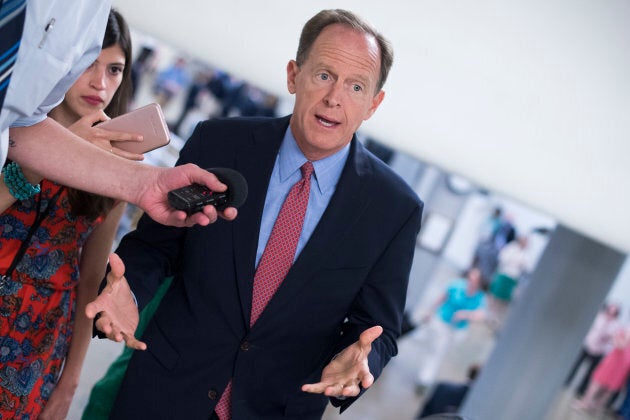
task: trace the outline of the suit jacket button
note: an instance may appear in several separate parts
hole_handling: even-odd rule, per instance
[[[250,348],[251,347],[249,342],[247,341],[243,341],[240,346],[240,349],[245,352],[249,350]]]
[[[217,391],[216,391],[212,389],[210,390],[209,390],[207,395],[210,400],[216,400],[218,395]]]

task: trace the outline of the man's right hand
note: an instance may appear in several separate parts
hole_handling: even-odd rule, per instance
[[[96,328],[103,333],[111,340],[118,342],[124,341],[128,347],[138,350],[143,350],[147,348],[146,344],[136,339],[134,335],[139,321],[139,315],[137,306],[124,275],[125,268],[123,262],[117,254],[111,253],[109,259],[111,270],[107,276],[107,285],[97,298],[86,306],[86,316],[92,320],[99,313],[100,317],[95,324]]]

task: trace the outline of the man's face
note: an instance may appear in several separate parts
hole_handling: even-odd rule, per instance
[[[289,92],[296,95],[294,109],[290,124],[292,132],[300,148],[308,159],[314,161],[330,156],[348,144],[363,121],[371,117],[383,99],[384,91],[376,92],[380,68],[380,55],[378,45],[374,38],[340,24],[335,24],[327,27],[320,33],[304,63],[299,68],[295,61],[290,61],[287,67],[288,88]]]

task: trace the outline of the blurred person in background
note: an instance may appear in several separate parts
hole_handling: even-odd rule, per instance
[[[514,240],[506,244],[499,253],[498,258],[498,267],[489,286],[488,293],[488,316],[487,321],[490,327],[496,332],[500,331],[505,320],[509,304],[512,300],[514,291],[520,279],[530,268],[531,264],[528,249],[529,239],[525,236],[520,236]]]
[[[620,327],[619,317],[621,310],[620,306],[615,303],[606,303],[597,315],[584,340],[580,353],[565,382],[565,386],[569,386],[581,366],[586,365],[586,370],[575,391],[576,395],[582,396],[587,388],[589,381],[594,370],[606,354],[612,350],[614,334]]]
[[[418,356],[419,364],[416,383],[418,392],[424,392],[434,384],[438,371],[447,352],[452,344],[461,342],[465,338],[470,322],[479,322],[485,320],[485,294],[482,288],[482,281],[480,269],[471,267],[463,278],[458,278],[451,282],[446,289],[421,318],[419,325],[412,334],[413,339],[422,343]]]
[[[475,364],[469,367],[466,381],[461,383],[457,382],[439,382],[423,407],[422,410],[417,418],[420,419],[435,414],[457,413],[469,390],[479,373],[480,366]]]
[[[153,87],[153,92],[156,101],[162,108],[166,108],[170,103],[173,98],[185,89],[192,82],[187,68],[187,62],[184,58],[179,57],[170,65],[164,69],[158,72]]]
[[[593,413],[601,411],[610,400],[613,395],[621,390],[628,380],[630,376],[630,327],[626,326],[615,332],[613,349],[604,357],[595,370],[592,375],[588,386],[582,398],[575,400],[571,407]]]

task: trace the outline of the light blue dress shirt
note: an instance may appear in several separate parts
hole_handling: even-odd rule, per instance
[[[34,125],[43,120],[51,109],[61,102],[66,92],[89,65],[97,58],[101,48],[108,16],[112,0],[27,0],[27,6],[23,34],[15,66],[0,117],[0,166],[5,162],[8,145],[8,128]]]
[[[258,265],[280,210],[292,186],[302,178],[300,168],[307,160],[299,148],[293,136],[289,127],[286,132],[275,162],[267,192],[263,211],[256,258],[256,267]],[[311,179],[311,186],[309,200],[301,235],[297,246],[295,260],[308,241],[328,204],[335,190],[348,156],[350,144],[329,157],[313,162],[314,173]]]

